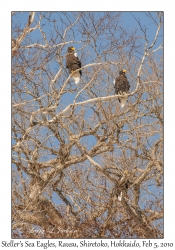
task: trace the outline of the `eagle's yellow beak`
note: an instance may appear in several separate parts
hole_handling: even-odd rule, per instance
[[[123,72],[126,73],[126,71],[127,70],[123,69]]]
[[[125,170],[124,173],[126,175],[128,175],[129,174],[127,170]]]
[[[72,48],[73,52],[75,49],[73,46]]]

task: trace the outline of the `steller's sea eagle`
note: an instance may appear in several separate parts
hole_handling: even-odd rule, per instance
[[[128,183],[130,182],[127,181],[122,187],[121,189],[118,189],[116,195],[117,193],[117,197],[119,201],[122,201],[123,195],[125,197],[127,194],[127,189],[129,188],[129,184]]]
[[[128,178],[129,175],[128,171],[124,171],[123,175],[120,180],[118,184],[119,184],[118,188],[117,186],[115,190],[118,200],[121,201],[122,201],[123,196],[124,197],[127,197],[127,191],[130,185],[131,184],[129,179]]]
[[[126,93],[128,93],[130,86],[129,82],[125,74],[126,72],[126,70],[124,69],[119,72],[119,76],[115,79],[114,78],[113,84],[114,82],[115,93],[121,95],[123,95],[123,97],[120,97],[118,98],[122,108],[125,106],[128,96],[127,98]]]
[[[82,74],[81,70],[74,73],[74,71],[79,70],[77,69],[81,68],[81,62],[78,57],[77,53],[73,52],[75,51],[75,49],[72,45],[71,47],[68,47],[66,59],[66,68],[68,68],[70,74],[72,74],[72,78],[74,79],[76,85],[77,84],[78,84],[80,80]]]

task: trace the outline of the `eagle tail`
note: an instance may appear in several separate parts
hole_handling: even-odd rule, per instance
[[[125,105],[127,100],[127,97],[123,97],[121,99],[120,97],[120,102],[122,109]]]
[[[121,201],[122,199],[122,190],[119,196],[118,195],[118,200]]]
[[[124,107],[128,98],[129,97],[127,97],[125,92],[121,93],[123,92],[119,92],[119,94],[123,95],[123,96],[119,98],[119,101],[122,108]]]
[[[76,85],[79,83],[80,79],[80,74],[81,73],[77,72],[73,74],[72,77],[74,80]]]

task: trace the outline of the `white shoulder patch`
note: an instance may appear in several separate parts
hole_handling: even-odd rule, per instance
[[[76,53],[73,54],[75,55],[73,56],[78,57],[78,54]]]

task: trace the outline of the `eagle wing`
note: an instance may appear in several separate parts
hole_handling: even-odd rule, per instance
[[[81,67],[81,62],[78,57],[77,52],[76,54],[75,52],[74,57],[75,62],[80,69]]]
[[[128,79],[124,76],[122,75],[118,77],[115,79],[115,90],[116,94],[119,94],[119,92],[123,92],[127,93],[129,91],[130,85]]]
[[[74,54],[68,54],[66,57],[66,68],[70,69],[69,70],[69,72],[74,71],[80,68],[81,68],[81,61],[79,59],[77,54],[76,53]],[[80,73],[81,75],[81,70]]]

